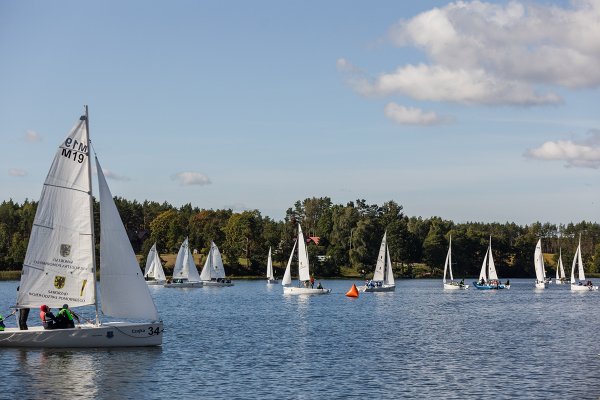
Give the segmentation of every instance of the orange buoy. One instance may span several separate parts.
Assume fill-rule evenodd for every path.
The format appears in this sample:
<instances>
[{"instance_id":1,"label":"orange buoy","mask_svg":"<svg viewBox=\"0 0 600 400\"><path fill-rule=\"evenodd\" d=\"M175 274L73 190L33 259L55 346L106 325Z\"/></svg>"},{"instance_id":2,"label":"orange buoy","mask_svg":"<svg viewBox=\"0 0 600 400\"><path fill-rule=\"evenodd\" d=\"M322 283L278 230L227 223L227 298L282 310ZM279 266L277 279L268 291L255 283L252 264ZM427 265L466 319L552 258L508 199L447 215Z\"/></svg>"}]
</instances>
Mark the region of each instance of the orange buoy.
<instances>
[{"instance_id":1,"label":"orange buoy","mask_svg":"<svg viewBox=\"0 0 600 400\"><path fill-rule=\"evenodd\" d=\"M359 297L359 292L355 284L353 284L349 291L346 294L347 297L351 297L355 298Z\"/></svg>"}]
</instances>

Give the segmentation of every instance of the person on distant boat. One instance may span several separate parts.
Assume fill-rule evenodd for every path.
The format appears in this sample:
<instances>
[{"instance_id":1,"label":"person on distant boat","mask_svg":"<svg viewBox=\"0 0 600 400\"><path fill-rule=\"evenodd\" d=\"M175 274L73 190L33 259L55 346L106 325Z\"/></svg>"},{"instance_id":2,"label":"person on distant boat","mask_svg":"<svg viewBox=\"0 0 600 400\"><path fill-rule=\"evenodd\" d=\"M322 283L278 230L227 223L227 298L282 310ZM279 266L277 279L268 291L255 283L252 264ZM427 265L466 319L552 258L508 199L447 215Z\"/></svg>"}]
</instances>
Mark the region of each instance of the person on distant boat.
<instances>
[{"instance_id":1,"label":"person on distant boat","mask_svg":"<svg viewBox=\"0 0 600 400\"><path fill-rule=\"evenodd\" d=\"M57 322L56 324L58 329L73 328L76 326L74 320L75 318L79 324L80 321L79 316L73 312L68 308L68 304L64 304L62 308L60 309L56 318Z\"/></svg>"},{"instance_id":2,"label":"person on distant boat","mask_svg":"<svg viewBox=\"0 0 600 400\"><path fill-rule=\"evenodd\" d=\"M44 305L40 306L40 318L42 322L44 329L55 329L56 319L55 315L51 312L50 307L49 309L47 305Z\"/></svg>"},{"instance_id":3,"label":"person on distant boat","mask_svg":"<svg viewBox=\"0 0 600 400\"><path fill-rule=\"evenodd\" d=\"M313 275L311 275L310 278L310 284L311 288L314 288L314 282L315 280Z\"/></svg>"},{"instance_id":4,"label":"person on distant boat","mask_svg":"<svg viewBox=\"0 0 600 400\"><path fill-rule=\"evenodd\" d=\"M507 278L506 284L505 282L505 286L509 286L510 284L509 280Z\"/></svg>"},{"instance_id":5,"label":"person on distant boat","mask_svg":"<svg viewBox=\"0 0 600 400\"><path fill-rule=\"evenodd\" d=\"M0 313L0 331L4 331L5 329L4 318Z\"/></svg>"},{"instance_id":6,"label":"person on distant boat","mask_svg":"<svg viewBox=\"0 0 600 400\"><path fill-rule=\"evenodd\" d=\"M479 283L480 285L484 285L485 283L484 279L482 277Z\"/></svg>"},{"instance_id":7,"label":"person on distant boat","mask_svg":"<svg viewBox=\"0 0 600 400\"><path fill-rule=\"evenodd\" d=\"M322 284L321 286L321 282L319 282L317 288L318 289L323 289Z\"/></svg>"},{"instance_id":8,"label":"person on distant boat","mask_svg":"<svg viewBox=\"0 0 600 400\"><path fill-rule=\"evenodd\" d=\"M20 330L28 330L27 321L30 310L29 308L19 308L19 310L18 325ZM20 287L19 285L17 288L17 292L19 291Z\"/></svg>"}]
</instances>

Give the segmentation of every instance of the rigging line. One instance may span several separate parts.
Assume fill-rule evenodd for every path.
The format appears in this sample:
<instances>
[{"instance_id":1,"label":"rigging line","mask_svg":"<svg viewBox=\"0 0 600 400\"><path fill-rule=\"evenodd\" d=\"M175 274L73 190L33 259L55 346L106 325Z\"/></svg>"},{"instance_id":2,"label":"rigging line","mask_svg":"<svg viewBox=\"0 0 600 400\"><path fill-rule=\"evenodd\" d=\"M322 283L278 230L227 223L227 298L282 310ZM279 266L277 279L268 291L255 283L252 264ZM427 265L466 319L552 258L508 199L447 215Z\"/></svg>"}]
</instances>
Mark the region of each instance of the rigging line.
<instances>
[{"instance_id":1,"label":"rigging line","mask_svg":"<svg viewBox=\"0 0 600 400\"><path fill-rule=\"evenodd\" d=\"M80 192L87 194L89 194L89 192L85 190L69 187L58 185L56 185L45 183L44 182L44 186L48 186L58 188L69 190L72 190Z\"/></svg>"}]
</instances>

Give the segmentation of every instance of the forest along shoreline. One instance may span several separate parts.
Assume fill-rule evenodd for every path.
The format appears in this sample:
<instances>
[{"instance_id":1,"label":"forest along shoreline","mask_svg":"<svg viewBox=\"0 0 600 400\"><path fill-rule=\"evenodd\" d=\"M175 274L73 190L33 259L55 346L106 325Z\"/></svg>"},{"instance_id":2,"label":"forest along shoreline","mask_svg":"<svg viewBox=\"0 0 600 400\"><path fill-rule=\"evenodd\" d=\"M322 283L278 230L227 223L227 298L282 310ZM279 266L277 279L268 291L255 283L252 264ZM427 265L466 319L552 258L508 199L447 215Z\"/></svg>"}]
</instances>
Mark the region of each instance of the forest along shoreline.
<instances>
[{"instance_id":1,"label":"forest along shoreline","mask_svg":"<svg viewBox=\"0 0 600 400\"><path fill-rule=\"evenodd\" d=\"M220 247L229 276L236 279L265 279L268 248L272 247L275 275L281 278L297 234L297 224L301 223L306 236L311 268L316 278L342 278L359 279L371 277L376 263L381 238L386 231L394 275L398 278L441 278L450 237L452 237L454 275L458 278L477 278L491 236L497 273L506 278L535 278L533 255L537 242L541 237L547 276L554 276L560 251L564 260L572 260L580 234L582 254L586 275L593 277L600 276L600 225L592 222L557 224L536 222L523 226L512 223L455 222L437 217L425 218L405 215L403 206L391 200L379 205L360 199L343 204L334 204L329 197L314 197L295 202L285 213L283 220L277 221L254 210L243 211L202 209L188 203L180 207L146 200L142 202L115 197L115 202L142 270L149 250L156 243L166 274L170 274L175 261L175 255L184 239L188 237L197 267L201 269L212 240ZM9 200L0 203L0 280L18 280L38 203L26 199L22 204ZM99 247L99 214L95 213L96 240Z\"/></svg>"}]
</instances>

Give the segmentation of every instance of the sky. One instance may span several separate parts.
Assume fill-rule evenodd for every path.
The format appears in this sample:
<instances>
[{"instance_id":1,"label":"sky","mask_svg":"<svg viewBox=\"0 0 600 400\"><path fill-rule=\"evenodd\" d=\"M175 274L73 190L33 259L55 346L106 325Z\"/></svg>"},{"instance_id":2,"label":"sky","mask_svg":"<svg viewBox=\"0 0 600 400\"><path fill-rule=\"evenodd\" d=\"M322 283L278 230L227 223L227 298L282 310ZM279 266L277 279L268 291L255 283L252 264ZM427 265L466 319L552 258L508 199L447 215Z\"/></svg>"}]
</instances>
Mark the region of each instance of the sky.
<instances>
[{"instance_id":1,"label":"sky","mask_svg":"<svg viewBox=\"0 0 600 400\"><path fill-rule=\"evenodd\" d=\"M551 1L341 1L115 1L40 1L4 0L0 8L0 200L37 200L56 149L88 104L92 142L115 196L208 208L255 209L279 221L298 199L327 196L340 205L360 198L377 205L392 199L403 206L406 216L437 216L457 222L565 223L596 220L600 205L598 178L600 163L600 0Z\"/></svg>"}]
</instances>

